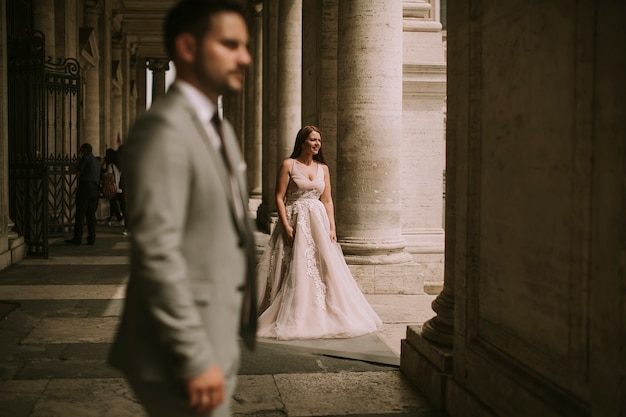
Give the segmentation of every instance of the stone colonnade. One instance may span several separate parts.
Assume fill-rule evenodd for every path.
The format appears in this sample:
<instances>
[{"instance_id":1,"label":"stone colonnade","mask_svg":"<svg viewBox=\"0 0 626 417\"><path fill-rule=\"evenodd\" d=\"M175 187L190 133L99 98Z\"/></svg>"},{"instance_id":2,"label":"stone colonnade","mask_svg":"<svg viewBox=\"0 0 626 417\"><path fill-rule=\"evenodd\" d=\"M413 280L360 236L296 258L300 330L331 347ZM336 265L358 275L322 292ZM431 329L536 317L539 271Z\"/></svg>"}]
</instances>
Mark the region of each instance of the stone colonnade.
<instances>
[{"instance_id":1,"label":"stone colonnade","mask_svg":"<svg viewBox=\"0 0 626 417\"><path fill-rule=\"evenodd\" d=\"M263 36L262 63L254 62L262 69L263 100L249 101L246 108L262 105L262 194L256 220L262 229L271 230L275 221L274 184L278 163L290 154L297 131L302 125L315 124L321 128L323 145L331 173L338 237L352 271L364 292L418 293L431 286L434 292L440 290L443 279L443 190L445 90L445 63L441 24L432 20L432 5L426 1L342 1L283 0L275 2L263 2L262 34L257 26L251 27L255 34ZM258 178L259 173L251 172L251 178Z\"/></svg>"},{"instance_id":2,"label":"stone colonnade","mask_svg":"<svg viewBox=\"0 0 626 417\"><path fill-rule=\"evenodd\" d=\"M276 173L280 160L290 155L297 132L305 123L320 126L331 175L338 234L351 269L365 293L421 293L426 281L442 282L443 242L442 210L445 77L441 25L433 20L429 1L317 0L253 1L249 21L253 64L248 71L244 95L224 98L224 111L242 138L242 148L247 162L251 210L256 210L259 227L268 232L276 222L274 195ZM111 0L56 1L32 0L36 11L35 28L46 32L47 48L56 58L73 56L80 60L82 80L81 141L91 143L97 156L118 145L118 137L123 141L136 115L146 110L146 92L151 90L153 101L165 93L165 75L169 67L160 32L162 22L154 23L155 33L138 33L145 25L132 10L128 15ZM146 86L146 69L152 70L152 86Z\"/></svg>"}]
</instances>

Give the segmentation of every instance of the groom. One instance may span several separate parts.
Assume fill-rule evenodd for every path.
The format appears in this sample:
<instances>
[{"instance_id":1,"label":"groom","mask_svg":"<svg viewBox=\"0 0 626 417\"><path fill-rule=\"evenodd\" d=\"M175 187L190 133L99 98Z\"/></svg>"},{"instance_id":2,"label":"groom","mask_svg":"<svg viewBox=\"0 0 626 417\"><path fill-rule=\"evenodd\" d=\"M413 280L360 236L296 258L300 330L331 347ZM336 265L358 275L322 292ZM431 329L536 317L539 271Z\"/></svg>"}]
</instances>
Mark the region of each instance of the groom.
<instances>
[{"instance_id":1,"label":"groom","mask_svg":"<svg viewBox=\"0 0 626 417\"><path fill-rule=\"evenodd\" d=\"M253 344L256 327L254 300L254 243L247 211L245 168L232 127L216 115L219 94L241 91L245 69L252 61L247 49L248 35L243 9L233 0L182 0L169 12L165 27L166 48L176 67L177 78L165 97L156 100L151 109L139 118L130 133L122 156L128 195L131 250L131 264L124 311L109 360L112 365L125 373L132 388L150 416L228 416L239 363L238 329L249 346Z\"/></svg>"}]
</instances>

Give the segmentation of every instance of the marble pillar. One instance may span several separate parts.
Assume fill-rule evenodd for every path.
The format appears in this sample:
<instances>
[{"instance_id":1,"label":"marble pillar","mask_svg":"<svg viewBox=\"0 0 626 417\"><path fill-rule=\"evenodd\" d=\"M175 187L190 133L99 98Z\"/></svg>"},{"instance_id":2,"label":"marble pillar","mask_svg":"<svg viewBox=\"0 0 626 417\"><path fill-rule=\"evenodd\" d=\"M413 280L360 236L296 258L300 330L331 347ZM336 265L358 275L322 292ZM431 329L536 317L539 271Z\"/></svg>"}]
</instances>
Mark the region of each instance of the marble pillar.
<instances>
[{"instance_id":1,"label":"marble pillar","mask_svg":"<svg viewBox=\"0 0 626 417\"><path fill-rule=\"evenodd\" d=\"M122 114L121 137L122 143L126 136L130 125L131 93L130 89L131 87L131 81L130 50L128 46L126 36L122 33L121 64L122 76L124 81L122 87Z\"/></svg>"},{"instance_id":2,"label":"marble pillar","mask_svg":"<svg viewBox=\"0 0 626 417\"><path fill-rule=\"evenodd\" d=\"M33 29L42 32L45 38L45 52L46 58L49 57L56 58L56 48L55 43L56 39L55 24L55 5L53 1L45 0L33 0Z\"/></svg>"},{"instance_id":3,"label":"marble pillar","mask_svg":"<svg viewBox=\"0 0 626 417\"><path fill-rule=\"evenodd\" d=\"M83 133L81 142L91 144L93 149L100 149L100 110L101 106L100 95L100 80L98 67L94 66L83 67L84 96L83 94Z\"/></svg>"},{"instance_id":4,"label":"marble pillar","mask_svg":"<svg viewBox=\"0 0 626 417\"><path fill-rule=\"evenodd\" d=\"M146 111L146 96L147 84L146 77L147 59L144 57L137 57L135 69L135 74L136 104L135 117Z\"/></svg>"},{"instance_id":5,"label":"marble pillar","mask_svg":"<svg viewBox=\"0 0 626 417\"><path fill-rule=\"evenodd\" d=\"M407 261L411 256L403 251L407 243L401 234L401 186L400 167L402 128L402 1L349 0L339 2L338 77L338 144L338 197L336 203L338 235L347 258L354 263L390 264Z\"/></svg>"},{"instance_id":6,"label":"marble pillar","mask_svg":"<svg viewBox=\"0 0 626 417\"><path fill-rule=\"evenodd\" d=\"M443 212L444 132L446 85L446 71L445 54L440 23L430 17L435 14L430 2L423 0L404 0L403 5L403 121L402 166L402 231L407 243L407 249L421 267L424 278L424 288L426 292L436 294L441 291L443 282L444 245Z\"/></svg>"},{"instance_id":7,"label":"marble pillar","mask_svg":"<svg viewBox=\"0 0 626 417\"><path fill-rule=\"evenodd\" d=\"M82 100L83 102L81 114L82 119L81 130L81 142L91 144L94 150L100 149L100 128L101 122L100 115L101 111L100 88L100 44L98 40L99 34L99 10L91 7L85 7L84 22L85 26L81 31L81 40L84 45L80 52L80 57L82 76Z\"/></svg>"},{"instance_id":8,"label":"marble pillar","mask_svg":"<svg viewBox=\"0 0 626 417\"><path fill-rule=\"evenodd\" d=\"M278 133L277 122L278 118L277 93L278 80L277 76L278 44L278 2L271 0L264 0L263 7L263 49L262 78L263 82L262 91L262 132L263 150L262 155L263 161L262 184L262 202L257 211L257 225L260 230L270 231L278 218L275 213L276 209L274 198L275 183L279 161L277 155L277 139Z\"/></svg>"},{"instance_id":9,"label":"marble pillar","mask_svg":"<svg viewBox=\"0 0 626 417\"><path fill-rule=\"evenodd\" d=\"M262 68L263 62L263 4L261 0L254 3L254 15L251 23L251 27L253 31L252 46L253 63L247 74L247 102L246 123L246 141L245 152L248 169L248 184L250 197L257 206L261 202L262 182L262 115L263 111L262 104L263 80Z\"/></svg>"},{"instance_id":10,"label":"marble pillar","mask_svg":"<svg viewBox=\"0 0 626 417\"><path fill-rule=\"evenodd\" d=\"M11 264L11 254L9 249L8 232L8 225L11 221L9 217L9 190L8 133L8 96L7 73L7 36L6 13L6 2L0 3L0 172L2 176L0 183L0 269L4 269Z\"/></svg>"},{"instance_id":11,"label":"marble pillar","mask_svg":"<svg viewBox=\"0 0 626 417\"><path fill-rule=\"evenodd\" d=\"M152 72L152 100L153 102L160 97L164 95L166 91L165 74L167 70L169 70L169 59L162 59L150 58L148 67Z\"/></svg>"},{"instance_id":12,"label":"marble pillar","mask_svg":"<svg viewBox=\"0 0 626 417\"><path fill-rule=\"evenodd\" d=\"M100 9L99 30L100 62L100 103L102 109L111 109L112 59L112 0L100 0L98 6ZM116 140L112 137L111 124L111 115L109 111L104 111L100 113L100 146L94 149L94 154L104 155L106 148L110 146Z\"/></svg>"},{"instance_id":13,"label":"marble pillar","mask_svg":"<svg viewBox=\"0 0 626 417\"><path fill-rule=\"evenodd\" d=\"M55 25L56 40L55 44L56 50L56 56L62 58L77 58L78 54L78 9L76 0L56 0L55 5L56 18Z\"/></svg>"},{"instance_id":14,"label":"marble pillar","mask_svg":"<svg viewBox=\"0 0 626 417\"><path fill-rule=\"evenodd\" d=\"M303 64L305 69L303 73L303 94L302 111L303 125L315 125L321 130L323 152L331 174L331 191L336 199L337 159L337 25L338 0L303 0Z\"/></svg>"},{"instance_id":15,"label":"marble pillar","mask_svg":"<svg viewBox=\"0 0 626 417\"><path fill-rule=\"evenodd\" d=\"M278 0L278 67L277 71L278 81L278 162L291 154L297 133L302 126L302 93L302 0Z\"/></svg>"},{"instance_id":16,"label":"marble pillar","mask_svg":"<svg viewBox=\"0 0 626 417\"><path fill-rule=\"evenodd\" d=\"M122 62L121 60L122 52L120 48L113 48L112 53L112 69L113 75L111 83L112 87L111 96L111 106L110 110L111 126L111 141L108 145L109 148L117 148L118 136L121 141L122 129L122 111L123 107L122 103L123 95L124 79L122 73Z\"/></svg>"}]
</instances>

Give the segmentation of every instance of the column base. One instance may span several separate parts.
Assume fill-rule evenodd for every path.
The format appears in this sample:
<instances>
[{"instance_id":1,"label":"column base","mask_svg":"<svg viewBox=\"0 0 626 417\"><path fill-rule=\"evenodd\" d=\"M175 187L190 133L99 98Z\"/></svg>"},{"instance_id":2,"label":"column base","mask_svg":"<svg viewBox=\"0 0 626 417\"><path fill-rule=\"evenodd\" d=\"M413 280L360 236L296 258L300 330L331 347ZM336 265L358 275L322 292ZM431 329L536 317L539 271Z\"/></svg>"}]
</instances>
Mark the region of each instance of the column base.
<instances>
[{"instance_id":1,"label":"column base","mask_svg":"<svg viewBox=\"0 0 626 417\"><path fill-rule=\"evenodd\" d=\"M257 209L256 222L258 230L267 233L271 234L278 220L277 214L274 212L268 212L266 204L260 203Z\"/></svg>"},{"instance_id":2,"label":"column base","mask_svg":"<svg viewBox=\"0 0 626 417\"><path fill-rule=\"evenodd\" d=\"M6 250L1 252L0 253L0 270L2 270L8 267L12 264L11 256L11 252L10 250Z\"/></svg>"},{"instance_id":3,"label":"column base","mask_svg":"<svg viewBox=\"0 0 626 417\"><path fill-rule=\"evenodd\" d=\"M452 379L453 361L452 349L435 345L423 338L421 325L407 327L407 338L401 341L401 349L400 370L428 399L432 407L438 410L446 410L448 385Z\"/></svg>"},{"instance_id":4,"label":"column base","mask_svg":"<svg viewBox=\"0 0 626 417\"><path fill-rule=\"evenodd\" d=\"M416 229L418 230L403 231L403 236L406 240L407 244L405 250L413 255L413 260L421 265L424 276L424 292L428 294L435 295L439 294L443 288L444 277L445 243L445 234L443 229Z\"/></svg>"},{"instance_id":5,"label":"column base","mask_svg":"<svg viewBox=\"0 0 626 417\"><path fill-rule=\"evenodd\" d=\"M26 251L27 247L23 236L21 236L15 239L11 239L9 242L9 247L11 254L11 264L15 264L24 259L26 255Z\"/></svg>"},{"instance_id":6,"label":"column base","mask_svg":"<svg viewBox=\"0 0 626 417\"><path fill-rule=\"evenodd\" d=\"M353 276L359 285L364 294L423 294L423 274L421 271L421 265L414 262L408 262L393 264L352 264L346 256L347 264Z\"/></svg>"}]
</instances>

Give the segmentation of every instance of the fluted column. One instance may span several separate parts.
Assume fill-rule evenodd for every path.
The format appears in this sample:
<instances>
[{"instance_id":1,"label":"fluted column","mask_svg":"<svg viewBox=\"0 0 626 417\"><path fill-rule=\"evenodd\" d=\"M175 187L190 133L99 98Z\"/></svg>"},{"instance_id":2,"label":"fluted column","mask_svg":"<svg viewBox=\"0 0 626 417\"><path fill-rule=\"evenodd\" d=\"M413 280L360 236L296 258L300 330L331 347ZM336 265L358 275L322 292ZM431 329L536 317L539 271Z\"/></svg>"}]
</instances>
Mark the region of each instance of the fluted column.
<instances>
[{"instance_id":1,"label":"fluted column","mask_svg":"<svg viewBox=\"0 0 626 417\"><path fill-rule=\"evenodd\" d=\"M83 130L84 134L81 143L88 143L92 145L93 149L99 149L100 141L100 100L99 89L100 80L98 67L94 66L83 68L84 80L84 94L83 101L85 110L84 115Z\"/></svg>"},{"instance_id":2,"label":"fluted column","mask_svg":"<svg viewBox=\"0 0 626 417\"><path fill-rule=\"evenodd\" d=\"M256 1L254 5L254 15L252 23L252 29L254 32L252 48L253 63L247 79L248 91L248 110L246 113L246 128L247 132L246 137L246 158L248 166L248 184L251 198L257 200L261 198L262 182L262 109L263 75L262 71L263 59L263 5L262 1Z\"/></svg>"},{"instance_id":3,"label":"fluted column","mask_svg":"<svg viewBox=\"0 0 626 417\"><path fill-rule=\"evenodd\" d=\"M301 127L302 119L302 9L302 0L280 0L278 15L278 69L277 73L278 79L278 157L279 161L289 156L292 150L296 135Z\"/></svg>"},{"instance_id":4,"label":"fluted column","mask_svg":"<svg viewBox=\"0 0 626 417\"><path fill-rule=\"evenodd\" d=\"M274 199L274 193L278 162L277 153L277 137L278 133L277 124L277 73L278 17L278 3L273 0L263 0L263 37L262 88L262 156L263 160L262 171L262 202L257 211L257 225L262 230L269 231L276 218L273 214L276 210Z\"/></svg>"},{"instance_id":5,"label":"fluted column","mask_svg":"<svg viewBox=\"0 0 626 417\"><path fill-rule=\"evenodd\" d=\"M147 88L146 73L147 59L144 57L137 57L135 69L136 79L135 77L136 100L136 106L135 117L146 111L146 94Z\"/></svg>"},{"instance_id":6,"label":"fluted column","mask_svg":"<svg viewBox=\"0 0 626 417\"><path fill-rule=\"evenodd\" d=\"M35 30L42 32L45 38L45 48L46 58L49 56L56 59L55 36L55 5L53 1L43 0L35 0L33 3L33 25Z\"/></svg>"},{"instance_id":7,"label":"fluted column","mask_svg":"<svg viewBox=\"0 0 626 417\"><path fill-rule=\"evenodd\" d=\"M302 94L304 99L302 103L302 124L319 126L322 138L323 152L331 174L331 189L336 196L337 159L337 36L338 0L303 0L303 68Z\"/></svg>"},{"instance_id":8,"label":"fluted column","mask_svg":"<svg viewBox=\"0 0 626 417\"><path fill-rule=\"evenodd\" d=\"M86 7L84 15L85 28L88 35L86 47L81 50L81 60L83 80L83 109L82 113L83 117L81 143L90 143L95 151L100 148L100 115L101 111L100 88L100 51L98 39L99 35L99 18L100 10L93 7Z\"/></svg>"},{"instance_id":9,"label":"fluted column","mask_svg":"<svg viewBox=\"0 0 626 417\"><path fill-rule=\"evenodd\" d=\"M7 41L6 8L5 2L1 2L0 5L0 174L2 178L0 181L0 268L3 269L11 264L11 255L9 241L13 236L10 225L14 223L9 217L9 175L8 162L9 158L8 151L8 97L7 74L8 63L7 60Z\"/></svg>"},{"instance_id":10,"label":"fluted column","mask_svg":"<svg viewBox=\"0 0 626 417\"><path fill-rule=\"evenodd\" d=\"M112 0L99 0L97 5L100 9L100 22L98 35L100 47L100 100L102 109L110 109L111 103L112 59L112 14L111 10L112 4ZM104 155L107 143L111 143L111 115L109 111L104 111L100 113L100 148L94 147L94 153Z\"/></svg>"},{"instance_id":11,"label":"fluted column","mask_svg":"<svg viewBox=\"0 0 626 417\"><path fill-rule=\"evenodd\" d=\"M107 143L107 147L116 148L118 135L121 137L122 131L122 92L124 81L122 74L120 57L121 59L121 51L116 48L113 51L113 56L114 60L112 64L112 68L115 72L115 75L112 80L111 103L110 114L111 112L111 137Z\"/></svg>"},{"instance_id":12,"label":"fluted column","mask_svg":"<svg viewBox=\"0 0 626 417\"><path fill-rule=\"evenodd\" d=\"M121 51L122 55L121 59L122 65L122 74L124 81L122 88L122 126L121 131L123 140L126 135L129 128L131 117L131 93L130 89L131 83L131 65L130 52L125 35L122 44L122 49Z\"/></svg>"},{"instance_id":13,"label":"fluted column","mask_svg":"<svg viewBox=\"0 0 626 417\"><path fill-rule=\"evenodd\" d=\"M165 94L166 89L165 74L167 70L169 70L169 59L155 59L151 58L149 61L149 68L152 72L152 100L153 102L157 99Z\"/></svg>"},{"instance_id":14,"label":"fluted column","mask_svg":"<svg viewBox=\"0 0 626 417\"><path fill-rule=\"evenodd\" d=\"M400 144L402 133L402 0L393 0L382 2L374 0L343 0L339 2L338 39L338 145L337 149L338 169L336 208L337 216L337 231L348 262L374 264L387 264L407 262L412 257L403 251L406 243L401 232Z\"/></svg>"},{"instance_id":15,"label":"fluted column","mask_svg":"<svg viewBox=\"0 0 626 417\"><path fill-rule=\"evenodd\" d=\"M57 15L61 15L62 18L57 18L55 24L55 30L57 34L56 53L58 57L69 58L77 58L78 37L77 2L74 0L57 0L55 4L55 8Z\"/></svg>"}]
</instances>

